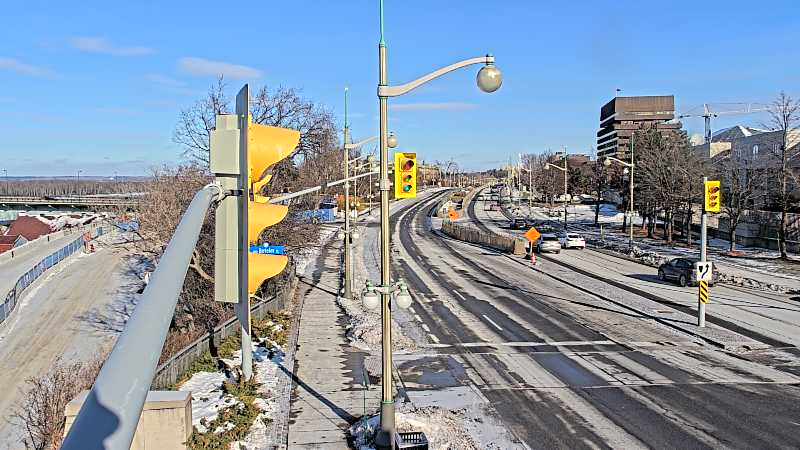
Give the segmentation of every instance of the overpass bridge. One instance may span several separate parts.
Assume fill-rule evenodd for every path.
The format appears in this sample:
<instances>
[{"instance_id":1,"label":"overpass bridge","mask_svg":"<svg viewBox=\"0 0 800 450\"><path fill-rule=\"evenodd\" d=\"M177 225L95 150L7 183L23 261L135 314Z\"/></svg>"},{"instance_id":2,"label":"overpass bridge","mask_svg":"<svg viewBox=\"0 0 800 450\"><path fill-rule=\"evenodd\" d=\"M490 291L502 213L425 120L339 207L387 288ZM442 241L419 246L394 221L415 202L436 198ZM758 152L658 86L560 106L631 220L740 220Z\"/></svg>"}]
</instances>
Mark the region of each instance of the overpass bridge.
<instances>
[{"instance_id":1,"label":"overpass bridge","mask_svg":"<svg viewBox=\"0 0 800 450\"><path fill-rule=\"evenodd\" d=\"M52 197L46 196L42 197L28 196L0 196L0 210L29 210L33 209L40 210L78 211L87 210L99 210L112 208L131 209L137 204L137 199L132 196L62 196Z\"/></svg>"}]
</instances>

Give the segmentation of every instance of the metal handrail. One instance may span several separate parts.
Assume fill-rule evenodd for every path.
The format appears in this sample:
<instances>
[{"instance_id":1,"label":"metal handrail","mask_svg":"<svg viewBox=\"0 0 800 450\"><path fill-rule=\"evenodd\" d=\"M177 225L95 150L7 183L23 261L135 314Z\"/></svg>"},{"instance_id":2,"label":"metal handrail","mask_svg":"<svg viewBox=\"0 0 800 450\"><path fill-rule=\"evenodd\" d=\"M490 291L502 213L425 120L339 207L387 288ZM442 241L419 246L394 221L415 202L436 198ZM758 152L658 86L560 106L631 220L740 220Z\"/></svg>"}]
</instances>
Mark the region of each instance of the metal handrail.
<instances>
[{"instance_id":1,"label":"metal handrail","mask_svg":"<svg viewBox=\"0 0 800 450\"><path fill-rule=\"evenodd\" d=\"M185 212L131 317L98 375L62 445L61 450L129 450L132 442L169 328L192 254L207 212L213 202L219 200L223 194L216 184L209 184L196 194Z\"/></svg>"}]
</instances>

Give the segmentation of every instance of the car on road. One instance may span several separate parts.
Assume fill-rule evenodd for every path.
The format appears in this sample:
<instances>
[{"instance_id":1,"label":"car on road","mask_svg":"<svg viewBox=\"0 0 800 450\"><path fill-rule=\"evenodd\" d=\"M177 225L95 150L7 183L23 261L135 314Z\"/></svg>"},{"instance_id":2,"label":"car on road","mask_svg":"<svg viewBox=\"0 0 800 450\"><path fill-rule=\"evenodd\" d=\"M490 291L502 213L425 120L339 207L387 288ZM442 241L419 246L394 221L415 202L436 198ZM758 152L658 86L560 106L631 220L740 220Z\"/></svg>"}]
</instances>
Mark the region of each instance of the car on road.
<instances>
[{"instance_id":1,"label":"car on road","mask_svg":"<svg viewBox=\"0 0 800 450\"><path fill-rule=\"evenodd\" d=\"M525 218L521 217L514 217L509 220L509 228L512 229L522 229L526 228L527 224Z\"/></svg>"},{"instance_id":2,"label":"car on road","mask_svg":"<svg viewBox=\"0 0 800 450\"><path fill-rule=\"evenodd\" d=\"M559 239L557 235L548 233L549 234L542 234L537 243L536 249L537 253L552 252L559 254L561 250L561 245Z\"/></svg>"},{"instance_id":3,"label":"car on road","mask_svg":"<svg viewBox=\"0 0 800 450\"><path fill-rule=\"evenodd\" d=\"M660 280L665 281L670 280L674 281L681 286L695 286L698 284L697 279L697 264L701 261L697 258L684 258L675 258L659 266L658 271L658 276ZM712 286L718 281L719 275L715 264L712 263L712 277L708 284Z\"/></svg>"},{"instance_id":4,"label":"car on road","mask_svg":"<svg viewBox=\"0 0 800 450\"><path fill-rule=\"evenodd\" d=\"M559 240L562 247L566 249L573 248L585 249L586 245L585 239L581 235L573 233L560 233L559 236Z\"/></svg>"}]
</instances>

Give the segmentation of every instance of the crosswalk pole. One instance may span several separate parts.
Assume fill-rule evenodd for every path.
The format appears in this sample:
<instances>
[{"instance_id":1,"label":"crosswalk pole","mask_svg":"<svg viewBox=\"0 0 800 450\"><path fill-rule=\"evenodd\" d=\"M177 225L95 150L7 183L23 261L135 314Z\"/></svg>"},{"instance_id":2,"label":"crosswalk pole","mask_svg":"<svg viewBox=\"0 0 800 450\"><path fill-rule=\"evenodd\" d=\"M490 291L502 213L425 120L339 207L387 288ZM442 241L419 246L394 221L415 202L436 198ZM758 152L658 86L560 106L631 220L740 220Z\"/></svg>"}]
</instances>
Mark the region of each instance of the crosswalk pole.
<instances>
[{"instance_id":1,"label":"crosswalk pole","mask_svg":"<svg viewBox=\"0 0 800 450\"><path fill-rule=\"evenodd\" d=\"M701 219L701 241L700 260L702 264L707 261L707 213L704 204ZM698 297L698 327L705 327L705 317L706 313L705 308L706 304L702 298L702 285L706 283L706 302L707 300L707 283L701 282L700 281L699 286L700 293ZM707 177L703 177L703 186L706 186Z\"/></svg>"}]
</instances>

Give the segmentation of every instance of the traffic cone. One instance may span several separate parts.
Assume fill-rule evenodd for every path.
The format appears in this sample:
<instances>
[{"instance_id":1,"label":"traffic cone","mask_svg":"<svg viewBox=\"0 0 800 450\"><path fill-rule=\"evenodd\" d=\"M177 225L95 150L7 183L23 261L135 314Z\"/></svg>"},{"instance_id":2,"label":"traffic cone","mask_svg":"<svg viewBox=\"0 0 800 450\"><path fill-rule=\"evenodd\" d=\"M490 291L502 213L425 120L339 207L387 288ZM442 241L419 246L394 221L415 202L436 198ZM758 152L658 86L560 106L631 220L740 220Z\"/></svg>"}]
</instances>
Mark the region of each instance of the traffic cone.
<instances>
[{"instance_id":1,"label":"traffic cone","mask_svg":"<svg viewBox=\"0 0 800 450\"><path fill-rule=\"evenodd\" d=\"M536 265L537 260L535 252L532 251L531 254L531 263L532 265Z\"/></svg>"}]
</instances>

